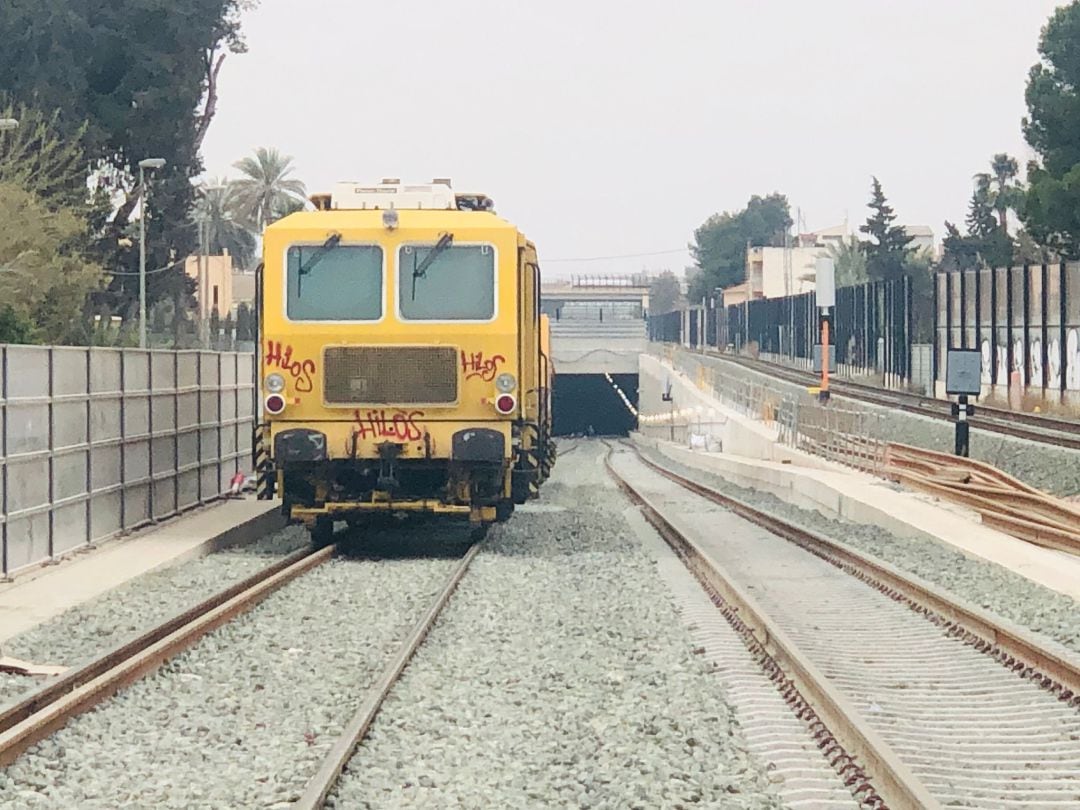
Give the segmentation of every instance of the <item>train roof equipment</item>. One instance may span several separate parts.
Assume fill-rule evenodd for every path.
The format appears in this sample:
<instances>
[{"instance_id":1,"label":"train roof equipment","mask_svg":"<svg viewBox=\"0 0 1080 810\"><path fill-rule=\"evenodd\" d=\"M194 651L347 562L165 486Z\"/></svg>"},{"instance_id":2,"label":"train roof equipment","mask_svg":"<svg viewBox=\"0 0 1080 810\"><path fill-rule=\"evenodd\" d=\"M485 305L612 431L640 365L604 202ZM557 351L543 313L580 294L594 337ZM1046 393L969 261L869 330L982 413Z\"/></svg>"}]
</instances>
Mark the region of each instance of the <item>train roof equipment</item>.
<instances>
[{"instance_id":1,"label":"train roof equipment","mask_svg":"<svg viewBox=\"0 0 1080 810\"><path fill-rule=\"evenodd\" d=\"M422 184L404 183L398 178L385 178L376 184L365 184L350 181L337 183L332 192L312 195L311 201L317 210L383 210L394 209L479 211L494 212L494 203L487 195L475 193L454 193L449 178L436 178L430 183Z\"/></svg>"}]
</instances>

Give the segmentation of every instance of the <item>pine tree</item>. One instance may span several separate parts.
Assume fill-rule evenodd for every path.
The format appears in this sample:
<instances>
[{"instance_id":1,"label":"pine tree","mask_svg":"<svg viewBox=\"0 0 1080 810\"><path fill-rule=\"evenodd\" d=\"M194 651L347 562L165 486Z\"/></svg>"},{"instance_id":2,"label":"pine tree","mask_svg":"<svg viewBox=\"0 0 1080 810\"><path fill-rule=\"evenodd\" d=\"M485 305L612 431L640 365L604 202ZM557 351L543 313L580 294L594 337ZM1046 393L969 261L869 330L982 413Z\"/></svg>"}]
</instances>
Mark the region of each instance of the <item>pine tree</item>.
<instances>
[{"instance_id":1,"label":"pine tree","mask_svg":"<svg viewBox=\"0 0 1080 810\"><path fill-rule=\"evenodd\" d=\"M874 176L872 186L872 195L869 207L872 212L864 225L860 227L860 231L868 235L872 240L864 241L862 245L867 257L867 272L871 279L880 280L889 280L902 277L904 273L912 252L909 246L912 238L906 234L903 228L894 224L897 215L888 203L878 179Z\"/></svg>"},{"instance_id":2,"label":"pine tree","mask_svg":"<svg viewBox=\"0 0 1080 810\"><path fill-rule=\"evenodd\" d=\"M981 174L976 176L976 185L969 203L968 213L965 220L968 236L984 239L993 234L998 228L998 223L994 216L994 210L990 201L989 175Z\"/></svg>"},{"instance_id":3,"label":"pine tree","mask_svg":"<svg viewBox=\"0 0 1080 810\"><path fill-rule=\"evenodd\" d=\"M237 308L236 323L236 341L249 341L253 340L251 312L249 306L245 303L240 303Z\"/></svg>"}]
</instances>

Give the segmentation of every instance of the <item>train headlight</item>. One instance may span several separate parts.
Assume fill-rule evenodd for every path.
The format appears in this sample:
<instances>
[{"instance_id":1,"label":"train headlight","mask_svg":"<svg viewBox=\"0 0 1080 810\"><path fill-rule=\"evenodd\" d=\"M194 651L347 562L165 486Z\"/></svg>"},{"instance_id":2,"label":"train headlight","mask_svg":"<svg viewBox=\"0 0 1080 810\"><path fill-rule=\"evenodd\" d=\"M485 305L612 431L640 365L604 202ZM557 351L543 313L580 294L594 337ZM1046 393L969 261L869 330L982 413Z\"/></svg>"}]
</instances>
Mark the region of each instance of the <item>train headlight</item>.
<instances>
[{"instance_id":1,"label":"train headlight","mask_svg":"<svg viewBox=\"0 0 1080 810\"><path fill-rule=\"evenodd\" d=\"M501 373L496 379L495 384L498 391L502 393L510 393L515 389L517 384L516 379L513 374L507 373Z\"/></svg>"},{"instance_id":2,"label":"train headlight","mask_svg":"<svg viewBox=\"0 0 1080 810\"><path fill-rule=\"evenodd\" d=\"M265 399L265 410L272 415L277 415L284 411L286 402L283 397L278 394L272 394Z\"/></svg>"},{"instance_id":3,"label":"train headlight","mask_svg":"<svg viewBox=\"0 0 1080 810\"><path fill-rule=\"evenodd\" d=\"M285 390L286 382L284 376L276 373L272 373L265 378L264 383L265 389L271 393L278 394Z\"/></svg>"},{"instance_id":4,"label":"train headlight","mask_svg":"<svg viewBox=\"0 0 1080 810\"><path fill-rule=\"evenodd\" d=\"M502 394L496 398L495 404L496 410L502 415L507 415L513 412L516 406L516 398L509 394Z\"/></svg>"}]
</instances>

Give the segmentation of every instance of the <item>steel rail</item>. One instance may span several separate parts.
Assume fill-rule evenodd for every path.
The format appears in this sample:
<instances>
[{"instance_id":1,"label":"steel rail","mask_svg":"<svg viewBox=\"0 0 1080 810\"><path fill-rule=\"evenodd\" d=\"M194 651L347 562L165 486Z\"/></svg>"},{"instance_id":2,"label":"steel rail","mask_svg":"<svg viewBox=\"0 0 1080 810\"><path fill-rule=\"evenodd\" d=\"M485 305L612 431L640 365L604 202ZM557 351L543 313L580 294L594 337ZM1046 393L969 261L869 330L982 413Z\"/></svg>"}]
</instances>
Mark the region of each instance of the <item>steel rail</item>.
<instances>
[{"instance_id":1,"label":"steel rail","mask_svg":"<svg viewBox=\"0 0 1080 810\"><path fill-rule=\"evenodd\" d=\"M799 716L813 727L824 725L827 739L820 742L823 747L838 744L843 749L839 771L860 803L893 810L933 810L942 807L880 735L865 722L851 703L838 691L780 627L719 563L710 558L692 538L678 528L650 501L614 469L610 452L604 460L608 472L631 501L639 505L644 515L698 579L734 613L728 618L747 639L753 651L764 653L776 669L771 675L784 691L797 690L800 700L794 701L785 693L789 702L797 703Z\"/></svg>"},{"instance_id":2,"label":"steel rail","mask_svg":"<svg viewBox=\"0 0 1080 810\"><path fill-rule=\"evenodd\" d=\"M1080 421L1067 420L982 405L969 420L972 428L1080 451ZM893 408L943 421L953 421L949 402L912 393L890 390L842 379L830 378L830 387L835 395L879 406ZM703 357L730 362L748 369L799 385L812 384L818 378L812 373L765 361L713 352L690 350Z\"/></svg>"},{"instance_id":3,"label":"steel rail","mask_svg":"<svg viewBox=\"0 0 1080 810\"><path fill-rule=\"evenodd\" d=\"M357 747L367 735L386 698L421 645L458 586L482 546L476 542L464 555L427 611L418 621L392 660L387 663L378 679L369 690L366 697L323 760L317 772L309 781L300 797L292 805L303 810L321 810L343 771L353 756Z\"/></svg>"},{"instance_id":4,"label":"steel rail","mask_svg":"<svg viewBox=\"0 0 1080 810\"><path fill-rule=\"evenodd\" d=\"M199 639L250 609L279 588L328 560L335 552L334 545L318 549L304 549L293 554L164 623L134 640L118 647L80 668L62 676L58 681L29 695L4 712L0 736L0 766L8 765L30 746L61 728L71 719L93 708L129 685L157 669L168 660L192 647Z\"/></svg>"},{"instance_id":5,"label":"steel rail","mask_svg":"<svg viewBox=\"0 0 1080 810\"><path fill-rule=\"evenodd\" d=\"M179 614L131 639L120 644L91 661L63 673L0 712L0 732L3 732L105 672L120 662L146 649L181 627L249 588L307 556L311 550L301 549L289 555Z\"/></svg>"},{"instance_id":6,"label":"steel rail","mask_svg":"<svg viewBox=\"0 0 1080 810\"><path fill-rule=\"evenodd\" d=\"M936 618L951 634L963 636L977 648L1056 693L1060 699L1080 708L1080 664L1047 649L1035 634L913 575L817 533L795 525L671 470L641 455L637 448L632 448L642 463L662 476L797 545L866 582L897 601L906 603L917 612Z\"/></svg>"}]
</instances>

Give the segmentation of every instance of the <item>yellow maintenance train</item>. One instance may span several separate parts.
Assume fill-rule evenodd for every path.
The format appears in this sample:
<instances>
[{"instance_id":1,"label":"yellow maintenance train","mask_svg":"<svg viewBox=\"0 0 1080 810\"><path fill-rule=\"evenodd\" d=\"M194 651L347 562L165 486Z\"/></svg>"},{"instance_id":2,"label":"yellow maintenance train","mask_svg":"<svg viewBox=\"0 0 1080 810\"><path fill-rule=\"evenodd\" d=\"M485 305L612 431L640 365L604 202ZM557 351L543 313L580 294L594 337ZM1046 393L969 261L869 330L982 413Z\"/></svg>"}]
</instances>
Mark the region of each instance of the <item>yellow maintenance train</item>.
<instances>
[{"instance_id":1,"label":"yellow maintenance train","mask_svg":"<svg viewBox=\"0 0 1080 810\"><path fill-rule=\"evenodd\" d=\"M287 516L306 525L319 543L329 538L335 519L359 524L366 514L411 512L460 515L480 528L509 517L515 506L535 495L552 467L550 332L540 309L540 272L535 246L513 225L496 215L486 195L456 193L445 179L418 186L387 179L377 184L339 183L331 194L312 197L315 210L295 213L269 226L264 233L264 258L258 282L262 412L255 443L261 495L280 495Z\"/></svg>"}]
</instances>

